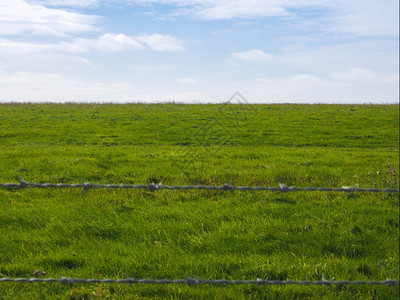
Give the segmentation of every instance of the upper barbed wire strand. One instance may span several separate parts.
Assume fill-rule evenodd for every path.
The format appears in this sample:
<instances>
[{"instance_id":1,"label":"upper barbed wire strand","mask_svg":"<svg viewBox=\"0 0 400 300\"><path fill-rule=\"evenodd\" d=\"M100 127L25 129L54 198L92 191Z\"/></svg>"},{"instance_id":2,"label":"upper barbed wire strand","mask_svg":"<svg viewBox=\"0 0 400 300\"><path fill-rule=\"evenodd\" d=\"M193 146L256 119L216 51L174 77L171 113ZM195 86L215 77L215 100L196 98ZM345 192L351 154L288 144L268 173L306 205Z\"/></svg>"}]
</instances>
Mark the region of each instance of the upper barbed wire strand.
<instances>
[{"instance_id":1,"label":"upper barbed wire strand","mask_svg":"<svg viewBox=\"0 0 400 300\"><path fill-rule=\"evenodd\" d=\"M400 189L386 188L381 189L379 188L360 188L357 186L352 187L346 186L336 188L324 187L309 187L287 186L283 184L279 184L279 187L253 186L234 186L229 184L225 184L221 186L195 185L184 185L180 186L170 185L165 185L152 183L144 185L126 184L107 184L79 183L75 184L57 183L37 183L20 180L19 183L0 183L0 187L21 189L26 188L80 188L84 190L91 189L100 189L104 188L109 189L147 189L151 191L162 190L213 190L236 191L234 190L243 191L265 191L286 192L305 191L312 192L310 191L325 192L358 192L381 193L379 192L388 193L396 193L400 192Z\"/></svg>"},{"instance_id":2,"label":"upper barbed wire strand","mask_svg":"<svg viewBox=\"0 0 400 300\"><path fill-rule=\"evenodd\" d=\"M63 277L59 278L0 278L0 282L17 282L40 283L59 283L63 284L80 283L109 283L132 284L176 284L199 285L207 284L222 285L239 285L243 284L264 285L323 285L327 286L332 285L378 285L395 286L400 284L400 281L388 279L384 281L341 281L329 280L315 281L305 281L283 280L264 280L260 279L254 280L230 280L218 279L214 280L210 279L203 279L186 277L186 279L138 279L134 278L120 279L96 279L70 278Z\"/></svg>"}]
</instances>

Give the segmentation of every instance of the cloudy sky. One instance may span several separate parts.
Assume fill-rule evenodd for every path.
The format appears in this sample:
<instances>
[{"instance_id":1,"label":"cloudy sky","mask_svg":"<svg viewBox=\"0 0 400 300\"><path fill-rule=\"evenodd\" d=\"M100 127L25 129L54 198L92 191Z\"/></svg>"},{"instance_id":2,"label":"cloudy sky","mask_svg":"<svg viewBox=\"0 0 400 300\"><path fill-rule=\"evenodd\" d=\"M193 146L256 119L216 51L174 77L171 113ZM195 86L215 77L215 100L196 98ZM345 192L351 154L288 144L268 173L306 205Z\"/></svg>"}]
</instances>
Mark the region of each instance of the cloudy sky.
<instances>
[{"instance_id":1,"label":"cloudy sky","mask_svg":"<svg viewBox=\"0 0 400 300\"><path fill-rule=\"evenodd\" d=\"M51 101L128 102L132 101L151 102L169 101L192 102L220 102L228 100L234 92L240 91L249 102L275 103L279 102L328 103L395 103L399 101L399 0L160 0L0 0L0 102L13 101Z\"/></svg>"}]
</instances>

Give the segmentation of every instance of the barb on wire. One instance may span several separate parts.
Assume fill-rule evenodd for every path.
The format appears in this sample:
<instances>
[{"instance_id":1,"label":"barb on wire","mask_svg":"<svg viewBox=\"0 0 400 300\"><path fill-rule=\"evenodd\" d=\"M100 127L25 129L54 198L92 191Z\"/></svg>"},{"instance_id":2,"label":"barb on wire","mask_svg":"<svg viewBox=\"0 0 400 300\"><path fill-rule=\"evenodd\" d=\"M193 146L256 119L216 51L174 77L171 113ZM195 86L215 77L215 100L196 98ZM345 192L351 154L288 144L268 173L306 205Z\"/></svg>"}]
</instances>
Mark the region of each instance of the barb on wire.
<instances>
[{"instance_id":1,"label":"barb on wire","mask_svg":"<svg viewBox=\"0 0 400 300\"><path fill-rule=\"evenodd\" d=\"M214 280L208 279L191 278L187 276L186 279L138 279L134 278L120 279L94 279L72 278L62 277L58 279L56 278L0 278L0 283L5 282L20 282L37 283L58 283L62 284L81 283L85 284L96 283L109 283L132 284L176 284L197 285L204 285L208 284L219 285L240 285L244 284L257 285L330 285L378 285L395 286L400 284L400 281L388 279L384 281L330 281L324 279L320 281L305 281L283 280L264 280L260 279L254 280L228 280L218 279Z\"/></svg>"},{"instance_id":2,"label":"barb on wire","mask_svg":"<svg viewBox=\"0 0 400 300\"><path fill-rule=\"evenodd\" d=\"M56 183L40 183L26 182L21 179L18 183L0 183L0 187L21 189L26 188L81 188L83 192L89 189L99 189L103 188L112 189L146 189L152 192L159 190L214 190L233 191L237 190L242 191L264 191L287 192L305 191L312 192L310 191L327 192L362 192L377 193L381 192L390 193L396 193L400 192L400 189L388 188L384 189L374 188L360 188L357 186L352 187L346 186L337 188L321 187L307 187L287 186L283 184L279 184L279 187L249 186L234 186L229 184L225 184L221 186L193 185L173 186L175 185L166 185L151 183L145 185L125 184L94 184L86 182L76 184Z\"/></svg>"}]
</instances>

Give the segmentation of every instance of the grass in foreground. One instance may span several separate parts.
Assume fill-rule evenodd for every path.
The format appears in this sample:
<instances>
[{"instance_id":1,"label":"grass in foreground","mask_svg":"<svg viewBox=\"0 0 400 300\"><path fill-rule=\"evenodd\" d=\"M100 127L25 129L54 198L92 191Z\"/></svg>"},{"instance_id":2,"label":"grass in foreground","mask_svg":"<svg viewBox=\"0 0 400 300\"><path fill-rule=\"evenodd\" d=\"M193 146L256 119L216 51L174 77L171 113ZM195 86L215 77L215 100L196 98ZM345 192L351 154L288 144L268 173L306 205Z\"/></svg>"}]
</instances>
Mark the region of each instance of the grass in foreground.
<instances>
[{"instance_id":1,"label":"grass in foreground","mask_svg":"<svg viewBox=\"0 0 400 300\"><path fill-rule=\"evenodd\" d=\"M182 191L90 190L83 193L73 189L44 189L11 190L1 189L0 195L0 277L30 277L35 269L47 271L46 277L125 278L127 274L141 278L184 278L188 276L215 279L232 279L321 280L323 275L326 279L347 280L372 280L399 279L399 218L398 194L291 193ZM398 122L398 106L273 105L268 106L166 105L4 105L0 106L0 182L8 182L20 179L41 182L145 183L153 181L168 184L201 184L218 185L229 182L236 185L268 185L329 186L358 185L362 187L398 188L399 181ZM278 298L398 298L398 287L355 286L337 287L293 286L270 286L266 288L253 286L187 286L177 285L159 286L83 285L62 286L58 285L1 284L0 298L9 299L37 298L68 298L72 299L103 298Z\"/></svg>"}]
</instances>

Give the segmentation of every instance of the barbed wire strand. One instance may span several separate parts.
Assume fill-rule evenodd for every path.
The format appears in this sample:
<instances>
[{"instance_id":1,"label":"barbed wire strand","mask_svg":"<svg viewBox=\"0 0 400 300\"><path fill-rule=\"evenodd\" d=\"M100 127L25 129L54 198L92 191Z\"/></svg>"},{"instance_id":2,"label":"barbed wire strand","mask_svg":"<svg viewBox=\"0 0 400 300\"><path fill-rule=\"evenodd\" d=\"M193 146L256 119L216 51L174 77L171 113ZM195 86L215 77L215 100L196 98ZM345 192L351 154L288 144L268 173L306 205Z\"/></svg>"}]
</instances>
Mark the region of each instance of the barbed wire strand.
<instances>
[{"instance_id":1,"label":"barbed wire strand","mask_svg":"<svg viewBox=\"0 0 400 300\"><path fill-rule=\"evenodd\" d=\"M109 189L147 189L153 192L157 190L216 190L233 191L237 190L242 191L265 191L286 192L305 191L310 192L314 191L321 192L347 192L351 193L356 192L361 192L378 193L382 192L387 193L396 193L400 192L400 189L386 188L382 189L378 188L364 188L345 186L339 188L319 187L307 187L287 186L284 184L279 184L279 187L251 186L234 186L229 184L225 184L221 186L193 185L185 185L181 186L167 185L152 183L144 185L126 184L94 184L86 182L74 184L58 183L37 183L20 180L19 183L0 183L0 187L21 189L26 188L80 188L84 191L90 189L100 189L104 188Z\"/></svg>"},{"instance_id":2,"label":"barbed wire strand","mask_svg":"<svg viewBox=\"0 0 400 300\"><path fill-rule=\"evenodd\" d=\"M303 281L281 280L265 280L261 279L253 280L228 280L220 279L216 280L193 278L188 277L185 279L137 279L133 278L121 279L94 279L72 278L63 277L59 278L0 278L0 283L5 282L12 282L45 283L58 283L62 284L81 283L87 284L94 283L109 283L132 284L176 284L199 285L211 284L214 285L240 285L244 284L257 285L327 285L325 286L334 285L378 285L395 286L400 284L400 281L388 279L384 281L331 281L327 280L317 281Z\"/></svg>"}]
</instances>

